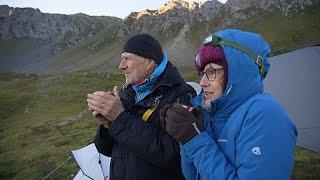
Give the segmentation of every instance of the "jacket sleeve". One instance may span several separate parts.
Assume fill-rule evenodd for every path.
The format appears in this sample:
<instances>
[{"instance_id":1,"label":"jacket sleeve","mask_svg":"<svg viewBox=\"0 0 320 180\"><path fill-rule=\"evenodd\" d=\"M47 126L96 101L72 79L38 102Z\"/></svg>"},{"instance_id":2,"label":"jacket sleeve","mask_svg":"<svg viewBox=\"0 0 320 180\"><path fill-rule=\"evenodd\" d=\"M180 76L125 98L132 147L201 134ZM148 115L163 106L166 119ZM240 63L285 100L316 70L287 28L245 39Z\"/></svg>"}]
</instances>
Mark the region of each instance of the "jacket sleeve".
<instances>
[{"instance_id":1,"label":"jacket sleeve","mask_svg":"<svg viewBox=\"0 0 320 180\"><path fill-rule=\"evenodd\" d=\"M109 135L108 129L106 128L102 125L101 124L97 131L94 141L94 142L99 153L100 153L106 156L111 157L113 145L114 145L114 139L113 137Z\"/></svg>"},{"instance_id":2,"label":"jacket sleeve","mask_svg":"<svg viewBox=\"0 0 320 180\"><path fill-rule=\"evenodd\" d=\"M287 115L280 106L270 103L271 104L254 103L254 108L250 108L241 127L239 127L240 130L235 138L235 152L228 158L234 158L233 164L219 148L215 140L206 132L201 133L183 145L182 147L189 159L193 160L194 165L199 173L201 178L206 179L290 179L294 161L294 155L296 139L296 132L295 127Z\"/></svg>"},{"instance_id":3,"label":"jacket sleeve","mask_svg":"<svg viewBox=\"0 0 320 180\"><path fill-rule=\"evenodd\" d=\"M185 149L181 148L180 150L181 162L181 166L184 177L188 180L198 180L198 173L196 167L195 167L193 162L192 159L188 158L188 155L187 157Z\"/></svg>"},{"instance_id":4,"label":"jacket sleeve","mask_svg":"<svg viewBox=\"0 0 320 180\"><path fill-rule=\"evenodd\" d=\"M180 150L179 143L172 137L162 128L158 125L148 122L143 121L139 116L136 116L125 111L120 114L110 126L109 129L109 133L114 139L117 143L126 145L130 152L134 153L139 157L152 164L161 168L176 168L181 166L180 161ZM183 98L182 102L186 104L190 104L190 98L189 94L195 96L195 92L192 87L184 83L182 88L177 86L173 89L173 93L167 92L172 97L167 99L166 104L176 102L178 97ZM159 121L159 110L162 108L160 107L155 110L150 118L152 118Z\"/></svg>"},{"instance_id":5,"label":"jacket sleeve","mask_svg":"<svg viewBox=\"0 0 320 180\"><path fill-rule=\"evenodd\" d=\"M125 144L129 150L129 151L135 153L139 157L159 167L163 168L180 167L180 158L179 154L180 150L179 145L166 131L161 128L156 126L151 123L145 122L140 118L129 113L124 111L119 115L109 128L109 132L112 137L119 143ZM158 113L154 118L159 118Z\"/></svg>"}]
</instances>

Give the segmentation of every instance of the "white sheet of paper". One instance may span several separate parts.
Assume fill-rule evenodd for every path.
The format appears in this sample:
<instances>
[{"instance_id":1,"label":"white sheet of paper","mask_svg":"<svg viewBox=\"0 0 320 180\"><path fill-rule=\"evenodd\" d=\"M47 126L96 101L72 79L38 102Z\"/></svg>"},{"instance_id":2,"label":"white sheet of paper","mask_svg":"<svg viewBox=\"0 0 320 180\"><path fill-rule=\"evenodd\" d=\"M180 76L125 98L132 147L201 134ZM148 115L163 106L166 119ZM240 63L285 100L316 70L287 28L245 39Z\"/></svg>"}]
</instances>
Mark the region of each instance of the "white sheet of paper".
<instances>
[{"instance_id":1,"label":"white sheet of paper","mask_svg":"<svg viewBox=\"0 0 320 180\"><path fill-rule=\"evenodd\" d=\"M104 154L100 154L100 158L102 167L102 169L104 176L109 176L110 166L111 158L103 155Z\"/></svg>"},{"instance_id":2,"label":"white sheet of paper","mask_svg":"<svg viewBox=\"0 0 320 180\"><path fill-rule=\"evenodd\" d=\"M84 175L82 171L80 169L77 174L74 178L73 180L91 180L91 179Z\"/></svg>"},{"instance_id":3,"label":"white sheet of paper","mask_svg":"<svg viewBox=\"0 0 320 180\"><path fill-rule=\"evenodd\" d=\"M75 159L80 168L80 170L74 179L78 178L81 179L86 179L86 175L93 179L98 180L103 180L105 176L109 176L109 172L110 160L112 159L101 154L100 153L100 158L98 152L94 144L93 143L89 145L78 150L73 150L72 152ZM99 157L101 161L101 166L99 163Z\"/></svg>"}]
</instances>

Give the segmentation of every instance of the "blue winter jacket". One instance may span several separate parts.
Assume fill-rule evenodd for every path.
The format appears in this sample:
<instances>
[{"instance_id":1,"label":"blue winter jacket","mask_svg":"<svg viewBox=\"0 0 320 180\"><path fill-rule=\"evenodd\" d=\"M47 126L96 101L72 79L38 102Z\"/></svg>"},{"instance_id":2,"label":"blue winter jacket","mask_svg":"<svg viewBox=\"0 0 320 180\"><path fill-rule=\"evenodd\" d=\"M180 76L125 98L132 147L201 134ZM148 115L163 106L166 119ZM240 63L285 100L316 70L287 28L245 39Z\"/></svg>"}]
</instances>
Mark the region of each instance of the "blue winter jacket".
<instances>
[{"instance_id":1,"label":"blue winter jacket","mask_svg":"<svg viewBox=\"0 0 320 180\"><path fill-rule=\"evenodd\" d=\"M279 180L290 179L293 167L296 139L297 134L295 126L283 108L268 94L264 93L263 83L263 79L254 60L239 50L227 46L223 46L228 66L228 80L226 89L221 97L211 102L211 110L206 110L203 108L205 120L205 126L206 130L181 146L182 169L186 179L242 179L246 180L257 179L264 179ZM264 64L267 70L270 68L267 56L270 51L269 46L258 34L229 29L214 34L226 40L234 41L250 49L264 58ZM202 108L203 92L192 101L194 107Z\"/></svg>"}]
</instances>

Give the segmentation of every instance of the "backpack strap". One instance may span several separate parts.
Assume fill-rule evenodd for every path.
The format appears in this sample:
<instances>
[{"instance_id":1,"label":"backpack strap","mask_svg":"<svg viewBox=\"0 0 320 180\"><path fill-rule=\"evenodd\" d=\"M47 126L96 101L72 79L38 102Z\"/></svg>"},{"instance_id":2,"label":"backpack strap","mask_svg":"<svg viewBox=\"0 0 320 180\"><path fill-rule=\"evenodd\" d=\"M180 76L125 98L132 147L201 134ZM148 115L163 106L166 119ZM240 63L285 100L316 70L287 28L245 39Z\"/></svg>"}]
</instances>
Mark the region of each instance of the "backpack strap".
<instances>
[{"instance_id":1,"label":"backpack strap","mask_svg":"<svg viewBox=\"0 0 320 180\"><path fill-rule=\"evenodd\" d=\"M162 97L162 95L161 95L157 97L156 97L150 109L149 107L142 116L142 120L146 122L152 114L157 108L160 103L160 101Z\"/></svg>"}]
</instances>

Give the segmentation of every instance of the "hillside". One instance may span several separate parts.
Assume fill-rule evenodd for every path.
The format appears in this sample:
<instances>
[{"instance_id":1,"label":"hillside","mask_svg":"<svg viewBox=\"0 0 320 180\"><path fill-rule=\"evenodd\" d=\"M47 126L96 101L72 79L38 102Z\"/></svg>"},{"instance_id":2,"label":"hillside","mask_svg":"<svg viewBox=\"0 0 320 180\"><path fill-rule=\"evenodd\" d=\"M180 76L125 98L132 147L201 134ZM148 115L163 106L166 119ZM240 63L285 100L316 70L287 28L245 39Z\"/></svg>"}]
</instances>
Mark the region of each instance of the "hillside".
<instances>
[{"instance_id":1,"label":"hillside","mask_svg":"<svg viewBox=\"0 0 320 180\"><path fill-rule=\"evenodd\" d=\"M93 70L109 72L117 66L123 42L132 34L141 33L149 33L157 37L161 42L165 50L177 66L183 66L191 64L194 53L204 37L209 33L226 28L238 28L262 34L269 43L276 54L282 51L276 52L278 50L291 45L285 52L297 48L320 43L319 39L320 25L320 4L318 0L312 1L261 0L257 1L241 0L229 0L225 5L215 0L205 2L201 4L176 0L171 0L158 9L131 13L123 20L115 17L95 16L89 16L82 14L66 15L41 13L39 9L23 8L12 8L8 6L0 6L0 71L30 72L37 73L59 73L71 72L79 70ZM293 45L305 41L309 42L298 46Z\"/></svg>"},{"instance_id":2,"label":"hillside","mask_svg":"<svg viewBox=\"0 0 320 180\"><path fill-rule=\"evenodd\" d=\"M123 81L123 75L116 71L111 73L83 72L79 72L57 75L28 75L12 73L0 73L0 175L0 179L41 179L51 172L60 164L67 159L67 155L71 150L78 149L92 142L94 136L99 122L93 118L87 109L86 98L86 94L98 90L110 90L114 84L122 85ZM297 147L295 168L293 174L293 179L316 179L320 172L320 154L309 151L309 150ZM77 173L78 168L74 160L71 159L53 174L49 179L69 179ZM189 81L197 81L196 74L186 68L183 72L184 77Z\"/></svg>"},{"instance_id":3,"label":"hillside","mask_svg":"<svg viewBox=\"0 0 320 180\"><path fill-rule=\"evenodd\" d=\"M92 142L94 135L99 124L87 110L86 95L97 90L110 90L115 85L123 85L124 77L116 68L119 62L120 54L123 43L132 34L145 32L156 36L160 41L174 64L180 68L184 78L188 81L199 81L192 67L192 59L203 38L209 33L226 28L236 28L261 33L270 44L273 50L273 55L316 44L320 44L320 5L319 0L229 0L225 5L215 0L205 2L201 4L176 0L171 0L158 9L131 13L124 19L104 16L96 17L83 14L67 15L42 13L39 9L25 8L13 8L5 5L0 7L0 179L42 179L59 165L67 159L70 150L78 149ZM295 156L296 161L292 179L318 179L320 172L320 154L298 147ZM70 179L79 171L75 161L71 159L53 174L49 179Z\"/></svg>"}]
</instances>

